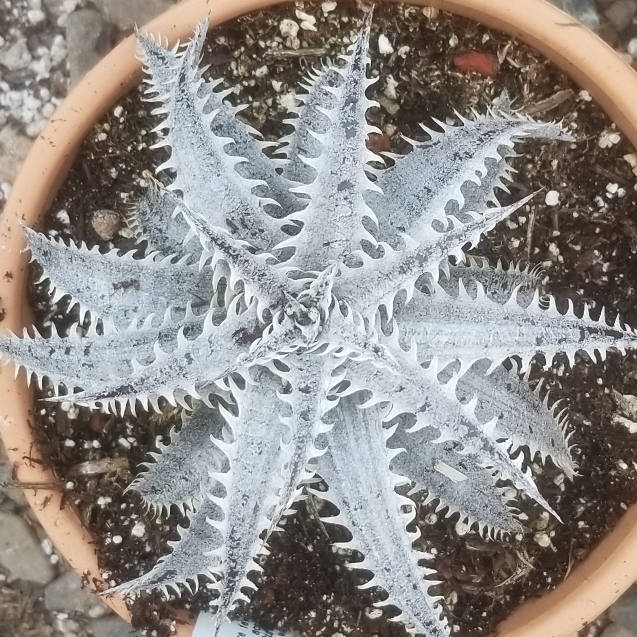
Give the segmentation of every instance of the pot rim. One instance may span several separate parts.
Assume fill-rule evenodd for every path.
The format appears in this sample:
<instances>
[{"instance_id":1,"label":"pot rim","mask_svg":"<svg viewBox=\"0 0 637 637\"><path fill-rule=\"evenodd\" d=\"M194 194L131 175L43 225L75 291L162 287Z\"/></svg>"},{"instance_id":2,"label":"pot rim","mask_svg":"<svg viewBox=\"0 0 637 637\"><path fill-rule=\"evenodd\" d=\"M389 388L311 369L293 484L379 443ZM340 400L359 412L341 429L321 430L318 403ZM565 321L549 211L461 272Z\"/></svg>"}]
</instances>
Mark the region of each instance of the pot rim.
<instances>
[{"instance_id":1,"label":"pot rim","mask_svg":"<svg viewBox=\"0 0 637 637\"><path fill-rule=\"evenodd\" d=\"M27 260L21 224L33 225L47 209L62 184L81 144L96 121L141 79L141 65L135 55L134 36L129 37L98 63L73 89L35 141L16 180L0 221L1 264L14 275L0 279L0 300L6 313L1 325L16 332L28 323L29 311L26 301ZM607 45L577 21L544 0L409 0L409 4L434 7L455 13L503 31L536 48L588 91L637 148L637 74ZM555 590L523 604L497 629L502 637L566 637L588 623L614 602L637 578L637 507L635 503L596 548ZM5 418L0 425L0 433L19 482L44 486L25 488L25 494L34 512L58 550L95 590L107 587L100 574L90 534L82 526L73 508L64 505L62 486L52 472L41 465L33 434L34 406L22 372L15 383L9 366L0 369L0 400ZM194 24L209 16L211 27L255 10L271 7L291 0L235 0L231 3L218 0L186 0L149 23L142 29L173 41L190 37ZM130 621L130 615L122 599L110 595L105 601L120 615ZM187 621L177 629L178 637L190 637L193 627Z\"/></svg>"}]
</instances>

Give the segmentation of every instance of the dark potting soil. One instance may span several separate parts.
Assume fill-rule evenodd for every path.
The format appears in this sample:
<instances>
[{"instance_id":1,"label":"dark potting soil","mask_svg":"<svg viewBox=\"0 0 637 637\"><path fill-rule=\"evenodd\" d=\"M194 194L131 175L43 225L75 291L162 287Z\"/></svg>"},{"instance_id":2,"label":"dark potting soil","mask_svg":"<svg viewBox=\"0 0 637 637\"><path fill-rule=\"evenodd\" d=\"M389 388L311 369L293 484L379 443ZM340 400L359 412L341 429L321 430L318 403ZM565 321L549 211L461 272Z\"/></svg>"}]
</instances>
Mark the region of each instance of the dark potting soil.
<instances>
[{"instance_id":1,"label":"dark potting soil","mask_svg":"<svg viewBox=\"0 0 637 637\"><path fill-rule=\"evenodd\" d=\"M505 88L518 106L530 109L537 117L564 121L577 137L577 144L526 143L509 193L498 193L503 204L539 190L530 204L489 234L474 252L492 258L541 264L547 276L546 289L559 296L597 302L621 315L628 324L637 325L634 283L637 279L637 181L631 167L633 149L586 93L535 51L504 35L463 19L416 8L379 5L375 10L371 49L372 71L381 78L369 91L382 104L368 116L384 133L369 140L374 149L409 150L399 134L425 139L418 123L459 113L470 116L472 107L483 113ZM572 368L561 358L544 374L553 399L567 399L580 476L570 483L556 467L531 465L543 494L562 517L563 523L547 518L525 498L520 505L528 517L528 534L491 542L463 529L457 534L454 519L447 519L432 506L419 505L417 521L423 533L419 544L435 555L432 565L439 572L448 616L458 635L489 634L520 602L555 586L577 565L637 498L637 438L610 420L617 410L612 393L637 395L637 356L612 354L601 364L580 357ZM168 519L148 517L135 493L122 493L148 452L179 420L178 410L136 418L105 415L67 405L41 404L38 438L67 495L95 537L104 578L113 584L135 577L151 568L184 520L175 512ZM288 627L299 635L405 635L404 629L370 606L379 595L355 588L366 578L345 568L345 556L331 548L327 534L336 538L337 530L322 527L312 506L301 505L299 514L287 522L285 533L273 536L262 582L250 606L239 611ZM305 72L325 54L334 58L357 33L362 13L356 5L326 3L302 9L316 19L316 31L300 29L297 35L280 36L281 20L308 21L290 6L249 16L210 31L204 62L212 65L211 73L239 86L236 100L250 105L241 115L271 141L286 133L283 107ZM40 229L92 244L100 242L90 223L95 210L110 209L124 217L130 204L144 192L144 173L162 162L162 151L149 151L155 122L136 89L96 124ZM197 594L164 601L159 594L144 595L132 605L135 626L168 635L178 608L196 613L209 608L211 596L204 583ZM64 301L51 306L44 286L33 284L31 292L38 325L45 334L52 321L64 329L73 319ZM105 461L109 472L80 476L77 467L91 460ZM117 247L130 247L135 243L125 229L114 239ZM379 55L378 35L386 35L395 52ZM559 205L549 206L545 201L549 191L558 192ZM479 64L483 74L467 71Z\"/></svg>"}]
</instances>

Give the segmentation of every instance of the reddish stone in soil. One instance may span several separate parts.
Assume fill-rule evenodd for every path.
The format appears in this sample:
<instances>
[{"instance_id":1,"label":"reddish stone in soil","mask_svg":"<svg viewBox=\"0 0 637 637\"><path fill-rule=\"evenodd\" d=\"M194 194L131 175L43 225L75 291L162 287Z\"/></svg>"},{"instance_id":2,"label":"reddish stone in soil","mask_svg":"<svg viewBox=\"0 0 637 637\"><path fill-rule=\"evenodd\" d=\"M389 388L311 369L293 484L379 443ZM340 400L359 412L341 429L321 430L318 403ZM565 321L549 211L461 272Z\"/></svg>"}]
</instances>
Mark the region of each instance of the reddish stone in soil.
<instances>
[{"instance_id":1,"label":"reddish stone in soil","mask_svg":"<svg viewBox=\"0 0 637 637\"><path fill-rule=\"evenodd\" d=\"M389 151L391 147L390 137L385 133L379 134L375 133L371 133L367 140L367 147L374 152Z\"/></svg>"},{"instance_id":2,"label":"reddish stone in soil","mask_svg":"<svg viewBox=\"0 0 637 637\"><path fill-rule=\"evenodd\" d=\"M266 588L262 598L261 603L266 606L271 604L275 601L275 597L273 589L271 587L267 587L269 588Z\"/></svg>"},{"instance_id":3,"label":"reddish stone in soil","mask_svg":"<svg viewBox=\"0 0 637 637\"><path fill-rule=\"evenodd\" d=\"M90 429L96 433L101 433L104 429L106 424L106 420L103 414L99 412L94 412L91 416L89 421L89 425Z\"/></svg>"},{"instance_id":4,"label":"reddish stone in soil","mask_svg":"<svg viewBox=\"0 0 637 637\"><path fill-rule=\"evenodd\" d=\"M495 77L499 70L500 66L497 58L493 55L489 53L476 51L469 51L456 55L453 59L454 66L464 72L474 72L487 77Z\"/></svg>"}]
</instances>

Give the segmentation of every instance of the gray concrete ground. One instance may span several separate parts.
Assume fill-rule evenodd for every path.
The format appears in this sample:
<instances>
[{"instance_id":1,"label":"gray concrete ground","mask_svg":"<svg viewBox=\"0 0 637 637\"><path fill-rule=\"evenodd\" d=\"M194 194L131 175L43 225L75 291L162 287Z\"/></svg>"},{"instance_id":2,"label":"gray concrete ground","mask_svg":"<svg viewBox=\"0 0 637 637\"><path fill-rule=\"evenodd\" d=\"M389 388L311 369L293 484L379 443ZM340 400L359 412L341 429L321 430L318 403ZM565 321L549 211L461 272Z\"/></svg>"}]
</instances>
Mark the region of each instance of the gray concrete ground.
<instances>
[{"instance_id":1,"label":"gray concrete ground","mask_svg":"<svg viewBox=\"0 0 637 637\"><path fill-rule=\"evenodd\" d=\"M20 165L31 144L68 90L118 39L171 5L173 0L10 0L0 0L0 207L8 195ZM79 577L71 571L35 522L21 492L15 489L0 487L0 637L89 637L129 637L131 628L110 614L99 598L82 587ZM637 60L637 0L551 0L595 29L629 61ZM592 637L637 637L637 587L633 587L610 611L582 633ZM0 448L0 485L11 480L11 470Z\"/></svg>"}]
</instances>

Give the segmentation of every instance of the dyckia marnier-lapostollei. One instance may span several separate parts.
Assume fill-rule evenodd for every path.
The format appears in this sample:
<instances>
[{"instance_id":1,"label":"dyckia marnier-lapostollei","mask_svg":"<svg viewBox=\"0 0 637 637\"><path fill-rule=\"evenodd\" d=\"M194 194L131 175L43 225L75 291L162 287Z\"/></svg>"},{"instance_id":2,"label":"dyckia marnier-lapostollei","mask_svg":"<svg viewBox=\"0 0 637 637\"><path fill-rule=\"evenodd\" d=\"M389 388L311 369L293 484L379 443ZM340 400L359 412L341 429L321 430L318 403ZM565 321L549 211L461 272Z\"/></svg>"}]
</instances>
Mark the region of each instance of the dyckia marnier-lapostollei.
<instances>
[{"instance_id":1,"label":"dyckia marnier-lapostollei","mask_svg":"<svg viewBox=\"0 0 637 637\"><path fill-rule=\"evenodd\" d=\"M410 140L413 150L404 156L392 155L390 168L367 147L366 111L376 104L366 96L370 16L359 38L340 62L311 74L288 122L292 130L273 160L257 132L238 120L218 81L205 82L198 66L207 25L201 24L187 47L167 51L143 34L138 37L149 82L148 95L162 117L160 145L170 148L170 158L160 167L169 185L152 184L130 221L147 246L145 258L62 243L27 229L28 246L54 288L53 300L68 295L93 322L87 332L75 327L68 336L3 336L0 345L6 359L69 392L52 399L118 411L157 408L162 400L185 406L182 429L157 451L131 486L152 510L166 512L176 505L191 521L151 571L114 589L126 595L147 589L196 589L202 577L217 591L218 617L223 618L254 584L248 575L261 569L256 560L296 499L308 491L334 504L339 513L323 521L348 528L352 538L346 545L365 557L349 566L374 573L364 587L378 586L386 592L383 604L399 608L393 617L420 634L438 637L450 633L439 599L429 594L433 571L420 564L429 557L411 546L418 535L405 529L414 518L414 503L395 489L408 483L477 531L490 537L522 531L518 511L497 480L504 479L552 513L523 464L521 451L552 461L571 478L575 470L566 439L564 417L520 374L538 353L550 364L555 354L631 348L637 339L630 329L558 311L554 301L540 300L534 271L497 267L465 257L463 250L529 201L529 197L502 207L494 193L509 176L514 144L526 138L571 140L559 125L534 121L505 108L452 126L437 122L426 143ZM522 363L509 372L502 364L513 355ZM325 481L327 492L311 489L316 476Z\"/></svg>"}]
</instances>

